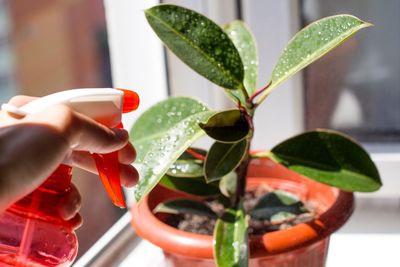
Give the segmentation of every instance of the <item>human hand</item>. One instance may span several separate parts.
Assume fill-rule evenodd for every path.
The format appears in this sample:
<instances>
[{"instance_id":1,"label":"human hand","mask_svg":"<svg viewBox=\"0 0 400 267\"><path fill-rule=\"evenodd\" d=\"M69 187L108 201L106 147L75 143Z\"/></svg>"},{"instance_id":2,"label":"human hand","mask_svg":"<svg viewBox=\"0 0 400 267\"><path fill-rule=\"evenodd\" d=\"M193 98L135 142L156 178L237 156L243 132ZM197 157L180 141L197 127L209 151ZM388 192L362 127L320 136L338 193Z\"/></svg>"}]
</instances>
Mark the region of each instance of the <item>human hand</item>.
<instances>
[{"instance_id":1,"label":"human hand","mask_svg":"<svg viewBox=\"0 0 400 267\"><path fill-rule=\"evenodd\" d=\"M133 186L139 177L135 168L130 165L134 160L136 155L134 148L128 141L128 133L121 129L110 129L81 114L75 112L63 105L57 105L46 109L39 113L26 116L22 118L3 111L0 112L0 155L4 155L0 161L0 211L5 209L12 203L31 192L41 184L61 162L66 160L73 165L92 172L97 173L95 162L90 153L107 153L118 150L120 165L121 182L125 186ZM80 204L80 198L76 188L71 190L71 196L67 197L64 205L60 205L60 212L64 212L64 218L69 219L77 215ZM18 96L11 99L9 103L15 106L21 106L33 100L34 98L23 96Z\"/></svg>"},{"instance_id":2,"label":"human hand","mask_svg":"<svg viewBox=\"0 0 400 267\"><path fill-rule=\"evenodd\" d=\"M81 196L78 190L74 184L71 184L71 186L69 190L63 194L59 200L58 206L57 206L59 214L63 220L68 221L70 226L76 229L80 227L82 224L82 218L79 213L79 211L81 207Z\"/></svg>"}]
</instances>

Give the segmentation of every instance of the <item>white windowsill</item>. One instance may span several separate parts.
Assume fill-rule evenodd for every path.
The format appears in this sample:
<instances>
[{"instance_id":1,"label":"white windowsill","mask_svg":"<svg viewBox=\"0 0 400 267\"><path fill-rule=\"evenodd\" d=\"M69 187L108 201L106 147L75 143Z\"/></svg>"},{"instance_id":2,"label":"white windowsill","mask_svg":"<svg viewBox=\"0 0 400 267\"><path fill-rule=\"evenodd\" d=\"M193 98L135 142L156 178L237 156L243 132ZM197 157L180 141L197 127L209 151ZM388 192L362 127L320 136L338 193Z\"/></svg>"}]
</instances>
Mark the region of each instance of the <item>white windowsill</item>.
<instances>
[{"instance_id":1,"label":"white windowsill","mask_svg":"<svg viewBox=\"0 0 400 267\"><path fill-rule=\"evenodd\" d=\"M333 234L331 238L329 252L326 267L352 267L356 266L371 267L381 266L390 267L400 266L400 257L398 253L398 244L400 244L400 234ZM161 250L147 241L141 241L134 251L118 266L121 267L136 266L147 267L166 267L163 263L163 255Z\"/></svg>"}]
</instances>

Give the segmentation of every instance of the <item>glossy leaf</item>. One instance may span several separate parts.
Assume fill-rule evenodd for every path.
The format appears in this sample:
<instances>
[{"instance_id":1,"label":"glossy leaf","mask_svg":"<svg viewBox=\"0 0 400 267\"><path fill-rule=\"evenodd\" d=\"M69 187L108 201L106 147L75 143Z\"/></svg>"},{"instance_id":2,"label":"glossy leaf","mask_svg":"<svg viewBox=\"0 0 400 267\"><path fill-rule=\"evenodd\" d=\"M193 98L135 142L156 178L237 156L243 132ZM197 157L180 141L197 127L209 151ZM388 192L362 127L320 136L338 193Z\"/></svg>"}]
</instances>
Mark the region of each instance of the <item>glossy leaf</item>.
<instances>
[{"instance_id":1,"label":"glossy leaf","mask_svg":"<svg viewBox=\"0 0 400 267\"><path fill-rule=\"evenodd\" d=\"M280 190L276 190L276 191L268 193L261 198L251 212L251 216L256 219L261 220L270 220L274 216L282 212L297 215L308 211L304 206L304 204L300 201L298 197L290 193Z\"/></svg>"},{"instance_id":2,"label":"glossy leaf","mask_svg":"<svg viewBox=\"0 0 400 267\"><path fill-rule=\"evenodd\" d=\"M178 160L174 162L168 170L167 173L169 176L180 177L200 177L204 176L203 171L203 161L197 160L179 160L178 158Z\"/></svg>"},{"instance_id":3,"label":"glossy leaf","mask_svg":"<svg viewBox=\"0 0 400 267\"><path fill-rule=\"evenodd\" d=\"M285 141L273 148L271 152L272 159L284 165L289 169L320 182L346 190L352 191L369 192L378 190L382 185L379 174L376 167L366 151L358 144L353 140L346 136L337 132L324 130L319 130L301 134Z\"/></svg>"},{"instance_id":4,"label":"glossy leaf","mask_svg":"<svg viewBox=\"0 0 400 267\"><path fill-rule=\"evenodd\" d=\"M212 183L206 183L205 179L204 177L196 178L189 178L175 177L164 175L160 181L160 185L168 188L172 190L179 191L194 195L201 196L211 196L218 195L220 192L218 186Z\"/></svg>"},{"instance_id":5,"label":"glossy leaf","mask_svg":"<svg viewBox=\"0 0 400 267\"><path fill-rule=\"evenodd\" d=\"M217 221L214 230L214 254L216 263L218 267L233 267L231 266L243 267L248 266L248 253L249 255L247 236L247 223L244 210L241 208L237 210L231 209L225 210L225 214L219 219Z\"/></svg>"},{"instance_id":6,"label":"glossy leaf","mask_svg":"<svg viewBox=\"0 0 400 267\"><path fill-rule=\"evenodd\" d=\"M237 109L236 109L219 112L210 117L208 121L200 126L207 134L209 136L217 141L230 143L237 142L241 140L247 136L249 132L249 125L247 121L244 117L242 113Z\"/></svg>"},{"instance_id":7,"label":"glossy leaf","mask_svg":"<svg viewBox=\"0 0 400 267\"><path fill-rule=\"evenodd\" d=\"M153 29L159 37L169 49L191 68L203 76L216 84L228 89L239 89L244 88L243 83L244 71L240 56L234 45L225 32L216 24L204 16L192 10L177 6L171 5L160 5L151 8L145 11L146 18Z\"/></svg>"},{"instance_id":8,"label":"glossy leaf","mask_svg":"<svg viewBox=\"0 0 400 267\"><path fill-rule=\"evenodd\" d=\"M153 212L156 213L162 212L172 214L187 214L202 215L207 216L212 218L216 218L217 216L207 205L201 202L196 201L187 199L173 199L175 200L170 200L159 204L154 208Z\"/></svg>"},{"instance_id":9,"label":"glossy leaf","mask_svg":"<svg viewBox=\"0 0 400 267\"><path fill-rule=\"evenodd\" d=\"M335 16L327 17L312 23L297 33L288 44L273 70L271 79L272 83L266 93L270 92L272 90L285 80L324 55L343 42L358 31L363 28L371 26L372 25L350 15L337 15Z\"/></svg>"},{"instance_id":10,"label":"glossy leaf","mask_svg":"<svg viewBox=\"0 0 400 267\"><path fill-rule=\"evenodd\" d=\"M192 143L205 133L198 125L199 123L207 120L213 113L205 105L198 101L190 98L179 97L177 98L170 98L155 105L141 115L132 128L130 133L131 139L137 151L137 161L141 178L135 190L135 197L138 201L145 195L151 191L172 164Z\"/></svg>"},{"instance_id":11,"label":"glossy leaf","mask_svg":"<svg viewBox=\"0 0 400 267\"><path fill-rule=\"evenodd\" d=\"M248 147L248 143L246 139L244 139L236 143L225 143L215 142L211 147L207 155L204 167L205 169L205 176L207 181L210 182L218 180L222 177L226 175L237 167L245 155Z\"/></svg>"},{"instance_id":12,"label":"glossy leaf","mask_svg":"<svg viewBox=\"0 0 400 267\"><path fill-rule=\"evenodd\" d=\"M221 179L219 183L219 187L222 194L227 197L233 197L236 191L237 180L237 176L236 172L231 172L229 173L223 177Z\"/></svg>"},{"instance_id":13,"label":"glossy leaf","mask_svg":"<svg viewBox=\"0 0 400 267\"><path fill-rule=\"evenodd\" d=\"M244 85L248 95L252 95L256 91L256 87L258 71L258 60L257 53L256 42L251 32L246 26L244 22L240 21L233 21L225 26L224 29L225 31L233 42L239 53L243 63L244 67ZM235 98L239 98L243 105L246 101L241 91L228 91L228 94L231 94L235 96Z\"/></svg>"}]
</instances>

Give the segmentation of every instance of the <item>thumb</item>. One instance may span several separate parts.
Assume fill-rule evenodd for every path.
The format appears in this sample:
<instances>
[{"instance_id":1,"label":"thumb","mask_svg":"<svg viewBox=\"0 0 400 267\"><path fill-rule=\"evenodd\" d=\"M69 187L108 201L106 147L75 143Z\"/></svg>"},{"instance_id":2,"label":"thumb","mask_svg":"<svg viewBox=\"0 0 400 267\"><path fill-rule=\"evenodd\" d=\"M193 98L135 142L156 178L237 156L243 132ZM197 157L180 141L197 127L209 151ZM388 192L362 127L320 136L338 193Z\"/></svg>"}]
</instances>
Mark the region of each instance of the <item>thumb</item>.
<instances>
[{"instance_id":1,"label":"thumb","mask_svg":"<svg viewBox=\"0 0 400 267\"><path fill-rule=\"evenodd\" d=\"M123 148L128 142L129 136L126 130L120 129L110 129L90 118L79 113L73 111L65 105L57 105L48 108L42 112L25 117L23 121L45 124L55 129L68 143L70 147L75 150L88 151L102 154L112 152Z\"/></svg>"}]
</instances>

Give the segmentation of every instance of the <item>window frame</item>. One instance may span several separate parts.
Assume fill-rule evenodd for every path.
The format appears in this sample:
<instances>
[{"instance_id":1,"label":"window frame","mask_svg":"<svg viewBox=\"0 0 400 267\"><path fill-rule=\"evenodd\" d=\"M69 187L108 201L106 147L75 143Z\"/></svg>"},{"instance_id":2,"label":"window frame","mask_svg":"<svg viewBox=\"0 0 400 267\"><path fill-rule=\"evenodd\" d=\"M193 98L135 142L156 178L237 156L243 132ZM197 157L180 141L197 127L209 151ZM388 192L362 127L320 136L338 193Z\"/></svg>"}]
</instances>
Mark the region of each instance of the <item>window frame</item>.
<instances>
[{"instance_id":1,"label":"window frame","mask_svg":"<svg viewBox=\"0 0 400 267\"><path fill-rule=\"evenodd\" d=\"M109 0L104 0L106 15L108 38L110 53L112 78L114 87L119 88L129 88L136 91L140 96L140 106L137 111L124 115L123 122L126 129L130 129L135 119L139 117L141 113L155 103L168 97L168 88L164 50L158 38L153 32L145 19L143 10L161 2L156 0L139 1L121 0L117 1Z\"/></svg>"}]
</instances>

